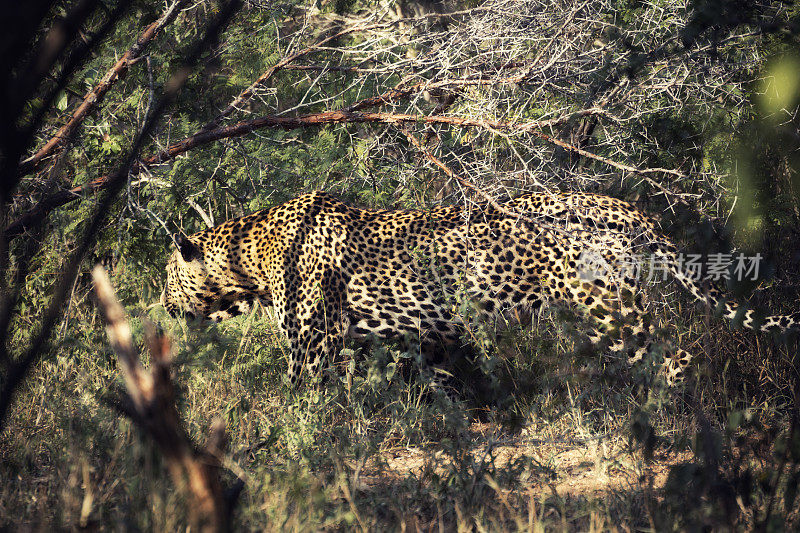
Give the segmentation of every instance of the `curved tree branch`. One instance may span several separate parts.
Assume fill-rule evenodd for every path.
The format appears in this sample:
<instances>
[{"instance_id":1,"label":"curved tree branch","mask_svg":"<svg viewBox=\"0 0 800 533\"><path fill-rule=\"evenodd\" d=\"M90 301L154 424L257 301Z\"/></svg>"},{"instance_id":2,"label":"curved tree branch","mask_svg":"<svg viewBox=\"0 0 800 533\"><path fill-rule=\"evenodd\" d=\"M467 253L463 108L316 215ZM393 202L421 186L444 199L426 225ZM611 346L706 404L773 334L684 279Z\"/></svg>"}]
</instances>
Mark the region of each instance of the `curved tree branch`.
<instances>
[{"instance_id":1,"label":"curved tree branch","mask_svg":"<svg viewBox=\"0 0 800 533\"><path fill-rule=\"evenodd\" d=\"M174 19L186 0L177 0L170 5L161 17L146 28L134 45L129 48L103 77L97 85L85 96L83 101L74 112L70 120L59 129L35 154L21 162L19 166L20 175L28 174L36 170L45 158L49 156L70 137L85 119L102 101L106 93L112 88L116 81L124 76L132 62L138 58L162 29Z\"/></svg>"},{"instance_id":2,"label":"curved tree branch","mask_svg":"<svg viewBox=\"0 0 800 533\"><path fill-rule=\"evenodd\" d=\"M682 178L689 176L677 170L658 168L642 169L592 153L545 134L540 130L577 117L606 113L601 108L591 108L553 119L523 122L485 120L454 116L439 116L385 113L365 113L343 110L307 114L296 117L268 116L198 133L175 143L158 153L134 164L131 168L131 173L136 173L146 168L169 161L193 149L222 139L239 137L261 129L269 128L289 130L346 123L376 123L400 125L417 123L446 125L458 127L510 131L517 133L530 133L547 142L618 169L641 175L663 173ZM81 186L58 192L44 199L6 228L5 237L10 240L24 232L26 228L54 209L83 197L88 193L104 190L108 183L108 176L101 176ZM667 193L665 189L654 181L646 178L648 182Z\"/></svg>"}]
</instances>

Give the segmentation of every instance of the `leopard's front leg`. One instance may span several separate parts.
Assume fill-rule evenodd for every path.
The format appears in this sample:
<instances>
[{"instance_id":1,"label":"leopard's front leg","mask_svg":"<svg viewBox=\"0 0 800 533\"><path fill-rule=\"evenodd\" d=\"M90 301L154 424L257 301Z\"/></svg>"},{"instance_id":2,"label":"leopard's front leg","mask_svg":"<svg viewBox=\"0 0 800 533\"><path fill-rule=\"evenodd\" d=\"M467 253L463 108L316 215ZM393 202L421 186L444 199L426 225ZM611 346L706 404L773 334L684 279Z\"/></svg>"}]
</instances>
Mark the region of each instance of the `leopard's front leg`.
<instances>
[{"instance_id":1,"label":"leopard's front leg","mask_svg":"<svg viewBox=\"0 0 800 533\"><path fill-rule=\"evenodd\" d=\"M302 371L304 366L310 376L316 376L320 374L324 366L330 364L343 345L344 335L347 329L342 311L343 295L343 284L336 272L327 272L319 276L312 276L300 283L293 295L289 295L282 311L282 324L290 345L290 352L288 366L288 376L292 386L298 386L302 378Z\"/></svg>"}]
</instances>

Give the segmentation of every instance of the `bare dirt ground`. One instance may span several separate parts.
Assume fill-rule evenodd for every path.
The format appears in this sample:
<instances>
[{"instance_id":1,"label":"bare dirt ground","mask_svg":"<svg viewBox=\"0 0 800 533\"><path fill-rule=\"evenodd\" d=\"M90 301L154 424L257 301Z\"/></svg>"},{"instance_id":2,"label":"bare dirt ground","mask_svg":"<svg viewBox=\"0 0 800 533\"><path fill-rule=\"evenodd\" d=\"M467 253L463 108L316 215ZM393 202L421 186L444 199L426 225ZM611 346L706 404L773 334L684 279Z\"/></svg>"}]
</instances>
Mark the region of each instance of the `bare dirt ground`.
<instances>
[{"instance_id":1,"label":"bare dirt ground","mask_svg":"<svg viewBox=\"0 0 800 533\"><path fill-rule=\"evenodd\" d=\"M525 430L514 436L504 436L485 424L473 424L470 429L475 437L465 451L475 472L491 464L496 469L511 467L520 461L528 461L538 475L531 476L530 490L535 494L555 494L574 497L600 497L611 492L634 491L645 489L658 490L664 486L670 467L686 458L686 454L666 453L656 454L652 461L645 461L640 452L633 451L625 439L615 436L559 439ZM386 451L380 463L372 462L365 465L359 477L360 485L365 488L381 483L406 478L411 474L420 479L426 471L442 472L448 467L447 458L442 452L424 448L399 448Z\"/></svg>"}]
</instances>

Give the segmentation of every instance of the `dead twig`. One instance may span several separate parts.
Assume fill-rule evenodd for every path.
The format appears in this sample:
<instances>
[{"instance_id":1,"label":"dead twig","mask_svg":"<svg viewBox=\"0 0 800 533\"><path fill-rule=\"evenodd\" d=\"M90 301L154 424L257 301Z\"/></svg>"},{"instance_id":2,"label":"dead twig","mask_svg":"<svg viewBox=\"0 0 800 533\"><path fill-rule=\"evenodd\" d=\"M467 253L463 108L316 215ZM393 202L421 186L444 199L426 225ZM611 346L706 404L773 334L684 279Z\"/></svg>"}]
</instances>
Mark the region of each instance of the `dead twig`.
<instances>
[{"instance_id":1,"label":"dead twig","mask_svg":"<svg viewBox=\"0 0 800 533\"><path fill-rule=\"evenodd\" d=\"M151 357L151 367L148 371L141 364L124 310L119 302L106 272L99 264L92 272L98 307L106 322L106 329L113 348L119 357L120 367L125 380L127 396L120 400L108 402L121 407L155 442L166 461L166 465L175 484L186 494L193 528L203 531L225 531L230 529L230 512L232 505L226 500L219 474L221 467L218 458L225 443L225 424L219 419L212 421L206 446L198 448L187 435L176 406L175 390L171 376L171 344L168 338L156 332L151 324L145 340Z\"/></svg>"}]
</instances>

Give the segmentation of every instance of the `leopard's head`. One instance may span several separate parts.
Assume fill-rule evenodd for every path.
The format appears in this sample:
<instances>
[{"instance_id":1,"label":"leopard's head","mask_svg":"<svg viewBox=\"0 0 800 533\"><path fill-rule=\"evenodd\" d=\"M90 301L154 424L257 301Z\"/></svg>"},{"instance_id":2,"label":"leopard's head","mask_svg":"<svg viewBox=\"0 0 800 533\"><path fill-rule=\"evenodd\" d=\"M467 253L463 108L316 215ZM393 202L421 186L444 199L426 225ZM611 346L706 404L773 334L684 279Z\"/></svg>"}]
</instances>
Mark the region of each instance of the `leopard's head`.
<instances>
[{"instance_id":1,"label":"leopard's head","mask_svg":"<svg viewBox=\"0 0 800 533\"><path fill-rule=\"evenodd\" d=\"M215 255L219 255L219 251L208 248L206 239L197 234L189 237L179 236L176 240L176 248L168 259L166 267L167 273L166 284L161 296L161 302L169 314L176 317L182 314L188 318L211 320L216 322L245 313L249 312L253 301L253 297L235 287L231 287L223 268L215 263Z\"/></svg>"}]
</instances>

